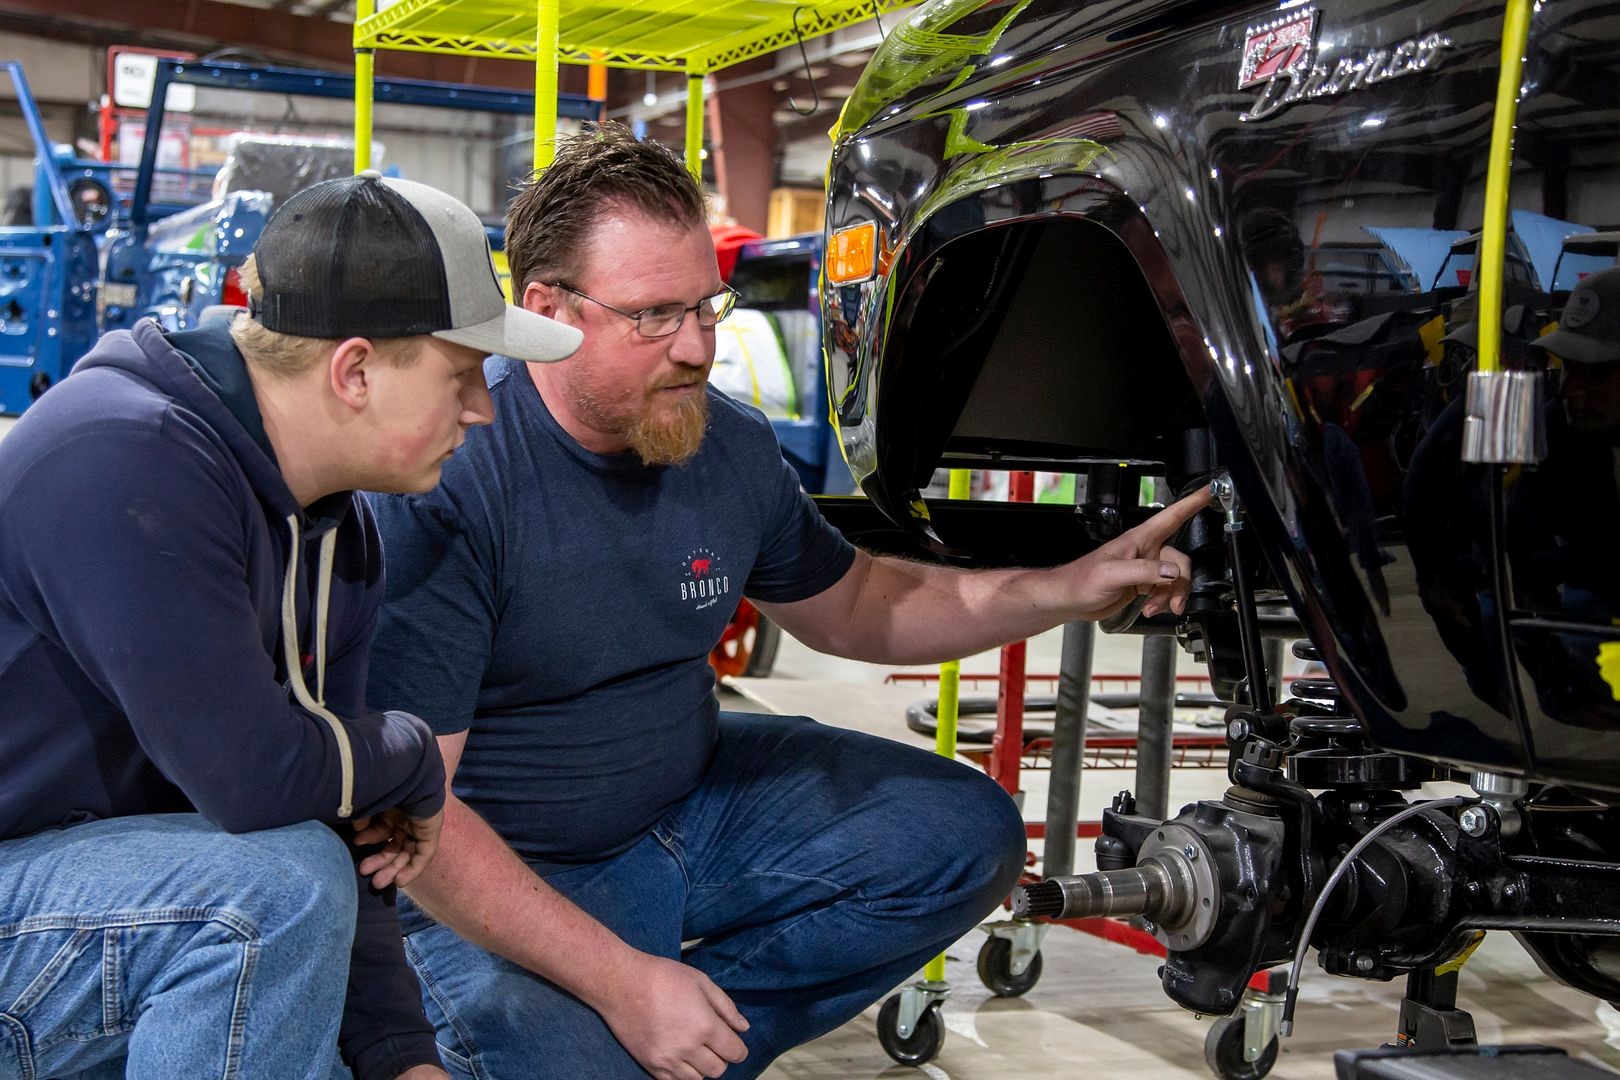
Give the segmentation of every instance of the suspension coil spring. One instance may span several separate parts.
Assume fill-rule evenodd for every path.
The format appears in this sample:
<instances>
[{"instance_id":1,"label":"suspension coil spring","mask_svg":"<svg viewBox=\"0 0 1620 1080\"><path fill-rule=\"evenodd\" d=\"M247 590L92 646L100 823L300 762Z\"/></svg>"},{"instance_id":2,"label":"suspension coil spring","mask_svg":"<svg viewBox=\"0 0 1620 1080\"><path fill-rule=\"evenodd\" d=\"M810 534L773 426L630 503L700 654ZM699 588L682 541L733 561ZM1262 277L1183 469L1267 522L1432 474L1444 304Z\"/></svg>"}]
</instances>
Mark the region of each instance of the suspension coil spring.
<instances>
[{"instance_id":1,"label":"suspension coil spring","mask_svg":"<svg viewBox=\"0 0 1620 1080\"><path fill-rule=\"evenodd\" d=\"M1336 681L1330 678L1300 678L1290 682L1290 691L1294 697L1324 710L1334 717L1346 715L1347 706L1342 693ZM1294 642L1291 650L1294 657L1308 662L1321 663L1321 652L1307 639Z\"/></svg>"}]
</instances>

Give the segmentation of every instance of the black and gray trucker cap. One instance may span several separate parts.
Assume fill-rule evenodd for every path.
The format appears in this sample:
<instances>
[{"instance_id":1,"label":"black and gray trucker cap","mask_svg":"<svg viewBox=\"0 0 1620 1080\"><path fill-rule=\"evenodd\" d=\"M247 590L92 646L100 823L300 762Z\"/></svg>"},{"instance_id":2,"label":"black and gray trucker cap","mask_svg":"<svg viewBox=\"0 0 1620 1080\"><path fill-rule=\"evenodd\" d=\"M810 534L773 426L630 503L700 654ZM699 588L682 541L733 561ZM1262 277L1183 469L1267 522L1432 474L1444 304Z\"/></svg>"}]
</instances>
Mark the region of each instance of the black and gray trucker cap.
<instances>
[{"instance_id":1,"label":"black and gray trucker cap","mask_svg":"<svg viewBox=\"0 0 1620 1080\"><path fill-rule=\"evenodd\" d=\"M1575 286L1562 312L1557 330L1534 341L1534 346L1553 352L1567 361L1588 364L1605 364L1620 361L1620 268L1611 268L1589 275Z\"/></svg>"},{"instance_id":2,"label":"black and gray trucker cap","mask_svg":"<svg viewBox=\"0 0 1620 1080\"><path fill-rule=\"evenodd\" d=\"M391 338L430 335L485 352L527 361L557 361L575 352L583 337L579 330L507 303L498 281L483 224L467 206L432 187L367 171L356 176L318 183L292 196L271 217L253 251L264 295L252 307L253 318L268 329L297 336L331 339L353 337Z\"/></svg>"}]
</instances>

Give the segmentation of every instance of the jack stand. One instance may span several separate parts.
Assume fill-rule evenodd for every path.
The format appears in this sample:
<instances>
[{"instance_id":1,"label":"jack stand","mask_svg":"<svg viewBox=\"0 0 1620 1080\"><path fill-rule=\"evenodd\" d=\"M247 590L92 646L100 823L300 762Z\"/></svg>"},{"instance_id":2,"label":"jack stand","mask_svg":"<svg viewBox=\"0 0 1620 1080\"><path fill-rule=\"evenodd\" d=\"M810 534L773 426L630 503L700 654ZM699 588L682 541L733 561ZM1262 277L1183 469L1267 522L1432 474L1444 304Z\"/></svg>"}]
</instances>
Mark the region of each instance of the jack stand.
<instances>
[{"instance_id":1,"label":"jack stand","mask_svg":"<svg viewBox=\"0 0 1620 1080\"><path fill-rule=\"evenodd\" d=\"M1413 970L1408 976L1407 993L1401 1004L1396 1045L1404 1048L1434 1051L1475 1045L1477 1041L1473 1019L1468 1012L1455 1008L1458 971L1452 970L1440 975L1431 969Z\"/></svg>"}]
</instances>

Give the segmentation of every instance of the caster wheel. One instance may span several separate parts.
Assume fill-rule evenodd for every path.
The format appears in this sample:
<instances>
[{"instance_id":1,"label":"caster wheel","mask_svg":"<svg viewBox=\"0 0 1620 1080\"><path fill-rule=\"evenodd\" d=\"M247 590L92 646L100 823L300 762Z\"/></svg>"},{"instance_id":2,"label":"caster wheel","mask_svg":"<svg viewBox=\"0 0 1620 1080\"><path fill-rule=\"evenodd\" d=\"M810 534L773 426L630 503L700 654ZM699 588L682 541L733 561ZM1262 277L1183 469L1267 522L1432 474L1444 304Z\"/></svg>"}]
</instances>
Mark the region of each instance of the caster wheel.
<instances>
[{"instance_id":1,"label":"caster wheel","mask_svg":"<svg viewBox=\"0 0 1620 1080\"><path fill-rule=\"evenodd\" d=\"M901 1038L898 1032L900 996L896 995L889 998L881 1007L877 1022L879 1041L886 1053L898 1063L910 1066L921 1066L936 1057L943 1045L945 1030L938 1003L929 1005L920 1016L909 1038Z\"/></svg>"},{"instance_id":2,"label":"caster wheel","mask_svg":"<svg viewBox=\"0 0 1620 1080\"><path fill-rule=\"evenodd\" d=\"M36 400L48 390L52 384L52 378L44 372L36 372L30 381L29 390L31 399Z\"/></svg>"},{"instance_id":3,"label":"caster wheel","mask_svg":"<svg viewBox=\"0 0 1620 1080\"><path fill-rule=\"evenodd\" d=\"M1216 1019L1205 1039L1205 1061L1212 1073L1223 1080L1258 1080L1268 1075L1275 1064L1279 1053L1279 1044L1275 1037L1269 1042L1258 1060L1251 1062L1244 1060L1244 1017L1240 1015Z\"/></svg>"},{"instance_id":4,"label":"caster wheel","mask_svg":"<svg viewBox=\"0 0 1620 1080\"><path fill-rule=\"evenodd\" d=\"M1042 956L1039 950L1035 953L1025 971L1017 975L1011 974L1011 959L1012 943L1005 938L989 937L978 952L977 969L982 983L997 997L1019 997L1034 987L1042 974Z\"/></svg>"}]
</instances>

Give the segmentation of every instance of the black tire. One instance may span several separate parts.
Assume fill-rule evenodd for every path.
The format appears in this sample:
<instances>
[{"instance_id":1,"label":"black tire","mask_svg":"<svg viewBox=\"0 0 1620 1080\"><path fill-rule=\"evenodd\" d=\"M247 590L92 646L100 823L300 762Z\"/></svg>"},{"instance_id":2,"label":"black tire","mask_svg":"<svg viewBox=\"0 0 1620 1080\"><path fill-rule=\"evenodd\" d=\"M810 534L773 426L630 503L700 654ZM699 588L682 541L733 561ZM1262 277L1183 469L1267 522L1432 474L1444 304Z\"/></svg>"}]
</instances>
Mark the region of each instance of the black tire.
<instances>
[{"instance_id":1,"label":"black tire","mask_svg":"<svg viewBox=\"0 0 1620 1080\"><path fill-rule=\"evenodd\" d=\"M751 651L743 673L744 677L765 677L771 675L779 647L782 633L780 627L761 613L755 632Z\"/></svg>"},{"instance_id":2,"label":"black tire","mask_svg":"<svg viewBox=\"0 0 1620 1080\"><path fill-rule=\"evenodd\" d=\"M898 1018L901 996L897 994L886 1000L880 1010L877 1022L879 1041L886 1053L897 1063L914 1067L923 1065L935 1058L942 1048L945 1031L943 1021L939 1014L940 1007L937 1002L928 1006L919 1018L910 1037L902 1039L898 1033Z\"/></svg>"},{"instance_id":3,"label":"black tire","mask_svg":"<svg viewBox=\"0 0 1620 1080\"><path fill-rule=\"evenodd\" d=\"M1035 986L1041 976L1043 964L1041 952L1037 951L1025 971L1016 976L1011 973L1011 942L1004 938L992 936L987 939L978 953L977 968L981 981L997 997L1020 997Z\"/></svg>"},{"instance_id":4,"label":"black tire","mask_svg":"<svg viewBox=\"0 0 1620 1080\"><path fill-rule=\"evenodd\" d=\"M1275 1065L1279 1051L1278 1039L1273 1037L1258 1060L1251 1062L1244 1061L1244 1017L1241 1013L1235 1016L1217 1019L1207 1034L1205 1041L1205 1061L1212 1073L1223 1080L1258 1080L1268 1075Z\"/></svg>"}]
</instances>

